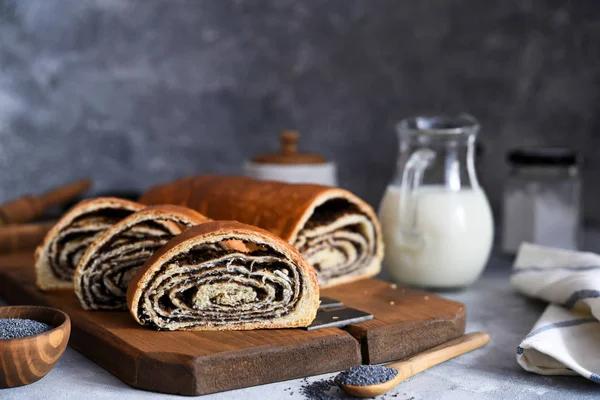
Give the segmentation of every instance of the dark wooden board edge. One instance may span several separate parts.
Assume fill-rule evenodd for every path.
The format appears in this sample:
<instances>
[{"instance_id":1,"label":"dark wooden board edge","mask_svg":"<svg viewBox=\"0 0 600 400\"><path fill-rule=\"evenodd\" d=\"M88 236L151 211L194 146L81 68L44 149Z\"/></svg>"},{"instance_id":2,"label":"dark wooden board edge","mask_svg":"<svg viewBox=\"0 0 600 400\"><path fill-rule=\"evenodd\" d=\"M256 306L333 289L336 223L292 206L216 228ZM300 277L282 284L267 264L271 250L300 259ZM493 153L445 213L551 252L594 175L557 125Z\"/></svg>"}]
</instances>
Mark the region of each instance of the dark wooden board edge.
<instances>
[{"instance_id":1,"label":"dark wooden board edge","mask_svg":"<svg viewBox=\"0 0 600 400\"><path fill-rule=\"evenodd\" d=\"M348 326L344 329L360 342L363 364L378 364L403 359L436 346L440 345L465 334L466 324L466 315L464 307L457 307L456 313L437 319L428 320L426 324L400 323L378 327L370 327L366 329L360 324Z\"/></svg>"},{"instance_id":2,"label":"dark wooden board edge","mask_svg":"<svg viewBox=\"0 0 600 400\"><path fill-rule=\"evenodd\" d=\"M85 329L90 324L78 324L76 315L73 321L69 345L126 383L135 388L157 392L194 396L282 381L343 370L353 366L362 364L360 345L356 339L341 329L338 335L309 342L293 341L273 348L264 346L226 353L221 353L217 356L198 357L167 353L144 353L132 354L126 343L111 334L110 340L96 340L105 333L94 329ZM11 304L23 304L57 306L51 302L31 283L24 284L16 279L5 269L0 269L0 297ZM322 354L322 362L315 363L315 359L309 359L315 354ZM86 346L90 341L97 342L97 346ZM127 353L131 357L123 357Z\"/></svg>"},{"instance_id":3,"label":"dark wooden board edge","mask_svg":"<svg viewBox=\"0 0 600 400\"><path fill-rule=\"evenodd\" d=\"M371 278L324 290L326 296L336 298L348 306L374 313L374 319L343 328L361 342L361 350L364 364L375 364L403 359L456 338L464 334L466 322L465 304L416 289L402 288L395 284Z\"/></svg>"},{"instance_id":4,"label":"dark wooden board edge","mask_svg":"<svg viewBox=\"0 0 600 400\"><path fill-rule=\"evenodd\" d=\"M325 338L317 342L303 343L288 342L285 346L271 347L261 346L246 350L233 352L215 357L196 358L192 357L182 362L180 354L158 353L142 354L137 361L138 376L136 382L128 382L133 386L151 391L189 395L201 395L242 388L339 371L361 364L362 359L358 342L351 336L340 330L340 336ZM315 363L315 359L309 359L316 351L321 355L322 362ZM273 370L280 371L279 375L274 378ZM165 376L163 380L156 377Z\"/></svg>"}]
</instances>

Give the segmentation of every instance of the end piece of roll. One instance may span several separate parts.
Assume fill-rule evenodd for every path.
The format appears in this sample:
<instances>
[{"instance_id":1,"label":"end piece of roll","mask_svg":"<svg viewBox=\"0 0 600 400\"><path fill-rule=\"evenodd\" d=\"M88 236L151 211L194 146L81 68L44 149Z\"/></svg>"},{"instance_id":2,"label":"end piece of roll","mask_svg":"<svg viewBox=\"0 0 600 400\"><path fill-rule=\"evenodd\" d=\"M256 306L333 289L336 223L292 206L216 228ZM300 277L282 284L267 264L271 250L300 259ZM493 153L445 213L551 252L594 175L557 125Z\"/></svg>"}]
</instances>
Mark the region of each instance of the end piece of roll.
<instances>
[{"instance_id":1,"label":"end piece of roll","mask_svg":"<svg viewBox=\"0 0 600 400\"><path fill-rule=\"evenodd\" d=\"M127 288L132 278L137 271L156 250L189 227L208 221L206 217L188 208L170 205L148 207L130 215L114 225L97 238L89 247L79 262L74 277L74 287L83 309L100 310L127 310L126 295Z\"/></svg>"},{"instance_id":2,"label":"end piece of roll","mask_svg":"<svg viewBox=\"0 0 600 400\"><path fill-rule=\"evenodd\" d=\"M83 201L77 204L62 217L46 235L43 242L36 248L35 259L36 285L42 290L63 289L73 288L73 276L78 263L90 244L98 237L117 222L137 211L145 207L138 203L122 199L109 197L103 197Z\"/></svg>"},{"instance_id":3,"label":"end piece of roll","mask_svg":"<svg viewBox=\"0 0 600 400\"><path fill-rule=\"evenodd\" d=\"M170 241L152 255L131 281L127 293L127 301L130 312L138 323L156 330L184 330L191 331L214 330L240 330L303 327L308 326L315 317L319 302L319 289L315 271L293 246L262 229L232 221L212 221L190 228Z\"/></svg>"}]
</instances>

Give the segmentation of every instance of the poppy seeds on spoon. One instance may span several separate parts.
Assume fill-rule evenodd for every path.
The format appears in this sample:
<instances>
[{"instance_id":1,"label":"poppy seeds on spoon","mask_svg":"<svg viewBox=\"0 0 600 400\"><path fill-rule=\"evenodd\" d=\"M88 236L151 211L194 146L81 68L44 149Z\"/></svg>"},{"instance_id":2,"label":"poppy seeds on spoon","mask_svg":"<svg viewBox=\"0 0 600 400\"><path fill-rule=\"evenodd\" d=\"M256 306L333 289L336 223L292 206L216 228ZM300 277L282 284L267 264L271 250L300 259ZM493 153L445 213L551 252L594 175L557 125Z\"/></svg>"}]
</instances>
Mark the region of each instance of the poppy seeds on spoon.
<instances>
[{"instance_id":1,"label":"poppy seeds on spoon","mask_svg":"<svg viewBox=\"0 0 600 400\"><path fill-rule=\"evenodd\" d=\"M36 335L52 329L52 327L45 323L29 319L15 318L0 318L0 339L13 339Z\"/></svg>"},{"instance_id":2,"label":"poppy seeds on spoon","mask_svg":"<svg viewBox=\"0 0 600 400\"><path fill-rule=\"evenodd\" d=\"M379 384L387 382L395 378L398 373L398 370L380 365L361 365L359 366L352 367L342 372L336 376L335 380L338 385L366 386Z\"/></svg>"}]
</instances>

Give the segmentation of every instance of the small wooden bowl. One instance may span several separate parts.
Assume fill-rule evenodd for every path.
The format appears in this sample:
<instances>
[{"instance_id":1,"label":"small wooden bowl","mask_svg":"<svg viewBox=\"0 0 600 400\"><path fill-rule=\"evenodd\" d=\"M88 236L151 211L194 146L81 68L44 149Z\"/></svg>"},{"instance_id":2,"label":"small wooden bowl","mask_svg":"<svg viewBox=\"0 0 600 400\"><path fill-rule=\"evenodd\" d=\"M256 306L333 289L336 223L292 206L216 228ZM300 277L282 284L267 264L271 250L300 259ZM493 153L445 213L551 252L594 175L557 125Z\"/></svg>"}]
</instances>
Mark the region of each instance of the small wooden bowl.
<instances>
[{"instance_id":1,"label":"small wooden bowl","mask_svg":"<svg viewBox=\"0 0 600 400\"><path fill-rule=\"evenodd\" d=\"M26 385L37 381L46 375L54 366L65 350L70 336L71 324L68 315L61 311L47 307L35 306L9 306L0 308L0 318L19 318L35 320L56 327L48 331L37 335L11 339L0 339L0 389Z\"/></svg>"}]
</instances>

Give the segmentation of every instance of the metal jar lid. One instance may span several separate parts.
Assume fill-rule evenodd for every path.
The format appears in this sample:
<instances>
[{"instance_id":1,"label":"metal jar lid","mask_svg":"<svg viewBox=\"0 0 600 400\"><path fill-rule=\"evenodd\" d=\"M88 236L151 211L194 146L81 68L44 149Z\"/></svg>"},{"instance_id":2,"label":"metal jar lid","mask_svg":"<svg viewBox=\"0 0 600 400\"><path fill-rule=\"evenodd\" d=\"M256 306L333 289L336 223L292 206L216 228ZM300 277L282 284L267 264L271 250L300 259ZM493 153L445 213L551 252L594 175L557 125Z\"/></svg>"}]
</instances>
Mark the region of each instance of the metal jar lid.
<instances>
[{"instance_id":1,"label":"metal jar lid","mask_svg":"<svg viewBox=\"0 0 600 400\"><path fill-rule=\"evenodd\" d=\"M567 148L555 147L537 148L518 148L511 150L507 153L507 159L512 165L519 166L560 166L567 167L576 166L578 163L578 155L575 150Z\"/></svg>"}]
</instances>

